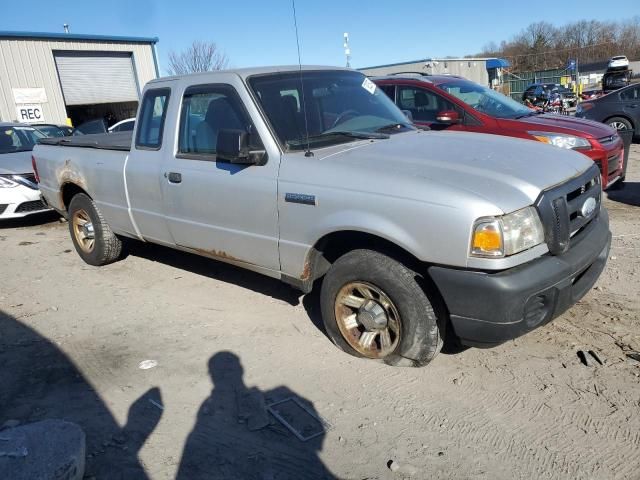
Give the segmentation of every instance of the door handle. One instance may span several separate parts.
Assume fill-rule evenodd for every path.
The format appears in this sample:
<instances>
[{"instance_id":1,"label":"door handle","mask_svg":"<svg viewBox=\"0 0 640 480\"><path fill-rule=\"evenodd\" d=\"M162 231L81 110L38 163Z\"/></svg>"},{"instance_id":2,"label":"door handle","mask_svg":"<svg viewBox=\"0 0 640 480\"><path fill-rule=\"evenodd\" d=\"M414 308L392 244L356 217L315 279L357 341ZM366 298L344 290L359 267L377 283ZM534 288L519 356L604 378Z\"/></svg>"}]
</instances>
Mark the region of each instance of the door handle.
<instances>
[{"instance_id":1,"label":"door handle","mask_svg":"<svg viewBox=\"0 0 640 480\"><path fill-rule=\"evenodd\" d=\"M174 172L165 172L164 176L168 179L169 183L172 183L177 184L182 182L182 177L180 173Z\"/></svg>"}]
</instances>

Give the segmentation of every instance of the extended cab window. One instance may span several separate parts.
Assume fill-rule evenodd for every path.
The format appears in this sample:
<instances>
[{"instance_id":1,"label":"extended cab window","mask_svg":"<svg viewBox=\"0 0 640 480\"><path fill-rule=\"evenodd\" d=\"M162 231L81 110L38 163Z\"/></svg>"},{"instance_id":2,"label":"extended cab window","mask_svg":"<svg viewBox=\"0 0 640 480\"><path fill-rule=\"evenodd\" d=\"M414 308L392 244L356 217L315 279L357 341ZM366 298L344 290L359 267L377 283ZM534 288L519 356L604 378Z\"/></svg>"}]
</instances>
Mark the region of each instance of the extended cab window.
<instances>
[{"instance_id":1,"label":"extended cab window","mask_svg":"<svg viewBox=\"0 0 640 480\"><path fill-rule=\"evenodd\" d=\"M153 149L160 149L162 142L163 131L170 92L168 88L150 90L146 92L143 101L139 116L139 127L137 131L136 144L136 148Z\"/></svg>"},{"instance_id":2,"label":"extended cab window","mask_svg":"<svg viewBox=\"0 0 640 480\"><path fill-rule=\"evenodd\" d=\"M178 154L215 155L218 135L221 130L240 130L251 133L251 123L234 88L227 85L190 86L185 92L183 100L180 124L179 145ZM250 141L253 147L260 147L259 140L256 135L252 133Z\"/></svg>"}]
</instances>

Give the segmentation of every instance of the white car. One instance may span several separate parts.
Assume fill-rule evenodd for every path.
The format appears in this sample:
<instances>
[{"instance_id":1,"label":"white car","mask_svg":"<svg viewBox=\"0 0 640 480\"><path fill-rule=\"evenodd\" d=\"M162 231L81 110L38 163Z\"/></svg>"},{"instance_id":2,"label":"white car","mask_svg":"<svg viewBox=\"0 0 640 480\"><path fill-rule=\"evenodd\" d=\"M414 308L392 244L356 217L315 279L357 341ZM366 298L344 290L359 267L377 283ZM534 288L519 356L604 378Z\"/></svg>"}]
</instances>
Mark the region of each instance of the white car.
<instances>
[{"instance_id":1,"label":"white car","mask_svg":"<svg viewBox=\"0 0 640 480\"><path fill-rule=\"evenodd\" d=\"M31 214L50 210L42 200L31 162L31 152L38 139L45 136L33 128L18 124L0 123L0 220L24 217Z\"/></svg>"},{"instance_id":2,"label":"white car","mask_svg":"<svg viewBox=\"0 0 640 480\"><path fill-rule=\"evenodd\" d=\"M117 123L110 127L109 126L108 132L111 133L130 131L134 129L136 117L133 118L126 119Z\"/></svg>"},{"instance_id":3,"label":"white car","mask_svg":"<svg viewBox=\"0 0 640 480\"><path fill-rule=\"evenodd\" d=\"M627 68L629 65L629 61L627 57L625 56L613 56L615 57L611 57L608 64L608 68Z\"/></svg>"}]
</instances>

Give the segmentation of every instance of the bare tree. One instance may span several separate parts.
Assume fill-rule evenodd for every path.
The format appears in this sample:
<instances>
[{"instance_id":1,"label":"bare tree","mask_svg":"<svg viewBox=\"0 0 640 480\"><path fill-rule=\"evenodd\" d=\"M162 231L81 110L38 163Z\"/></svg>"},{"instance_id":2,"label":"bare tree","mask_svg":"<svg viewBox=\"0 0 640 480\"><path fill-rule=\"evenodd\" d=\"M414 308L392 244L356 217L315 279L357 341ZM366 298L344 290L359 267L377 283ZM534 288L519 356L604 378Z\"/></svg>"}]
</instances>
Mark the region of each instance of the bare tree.
<instances>
[{"instance_id":1,"label":"bare tree","mask_svg":"<svg viewBox=\"0 0 640 480\"><path fill-rule=\"evenodd\" d=\"M498 47L495 42L488 43L479 56L498 56L510 59L514 72L558 68L563 68L569 59L577 59L581 64L605 61L613 55L625 55L632 60L640 59L640 17L636 16L621 22L607 22L595 20L582 20L557 27L545 22L533 23L507 41L501 41Z\"/></svg>"},{"instance_id":2,"label":"bare tree","mask_svg":"<svg viewBox=\"0 0 640 480\"><path fill-rule=\"evenodd\" d=\"M228 64L228 57L218 47L215 42L194 41L187 49L179 53L172 51L169 54L169 64L167 71L169 75L181 75L191 73L220 70L225 69Z\"/></svg>"}]
</instances>

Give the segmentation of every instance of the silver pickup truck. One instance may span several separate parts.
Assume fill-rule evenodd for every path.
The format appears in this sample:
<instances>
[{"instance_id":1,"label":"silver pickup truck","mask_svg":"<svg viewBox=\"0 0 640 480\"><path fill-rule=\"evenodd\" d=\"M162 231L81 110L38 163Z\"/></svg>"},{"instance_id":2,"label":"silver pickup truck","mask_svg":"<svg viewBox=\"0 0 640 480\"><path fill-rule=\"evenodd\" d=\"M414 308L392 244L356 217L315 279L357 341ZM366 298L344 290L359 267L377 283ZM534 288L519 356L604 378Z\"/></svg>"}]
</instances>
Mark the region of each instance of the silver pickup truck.
<instances>
[{"instance_id":1,"label":"silver pickup truck","mask_svg":"<svg viewBox=\"0 0 640 480\"><path fill-rule=\"evenodd\" d=\"M427 131L415 128L387 96L361 73L344 69L317 67L285 67L234 70L158 79L146 85L133 133L46 139L33 151L41 190L48 204L67 217L74 247L86 263L102 266L121 257L123 237L159 244L238 265L284 281L308 293L321 280L320 303L326 331L338 347L353 355L380 360L392 365L425 366L440 351L445 334L467 345L488 347L516 337L550 321L579 300L592 287L605 266L611 240L607 212L601 205L600 174L592 161L580 154L529 141L469 133Z\"/></svg>"}]
</instances>

